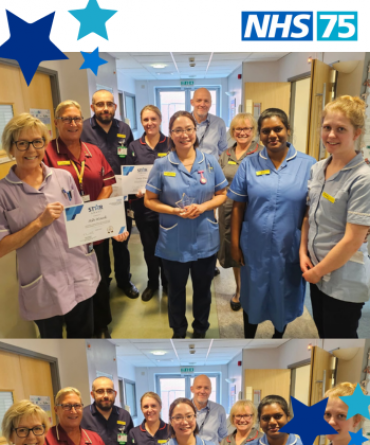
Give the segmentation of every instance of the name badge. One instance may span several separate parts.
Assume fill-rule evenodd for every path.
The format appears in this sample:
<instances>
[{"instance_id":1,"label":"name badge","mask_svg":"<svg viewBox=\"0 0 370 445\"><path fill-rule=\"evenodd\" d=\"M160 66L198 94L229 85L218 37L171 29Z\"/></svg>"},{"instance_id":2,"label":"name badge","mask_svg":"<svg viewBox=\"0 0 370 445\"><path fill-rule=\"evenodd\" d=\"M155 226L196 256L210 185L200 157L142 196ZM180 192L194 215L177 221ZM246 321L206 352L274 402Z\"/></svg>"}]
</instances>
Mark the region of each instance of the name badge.
<instances>
[{"instance_id":1,"label":"name badge","mask_svg":"<svg viewBox=\"0 0 370 445\"><path fill-rule=\"evenodd\" d=\"M158 153L157 156L159 157L163 157L167 156L168 153Z\"/></svg>"},{"instance_id":2,"label":"name badge","mask_svg":"<svg viewBox=\"0 0 370 445\"><path fill-rule=\"evenodd\" d=\"M158 440L157 442L158 444L162 444L167 443L167 440Z\"/></svg>"},{"instance_id":3,"label":"name badge","mask_svg":"<svg viewBox=\"0 0 370 445\"><path fill-rule=\"evenodd\" d=\"M90 195L83 195L81 196L83 201L84 202L90 202Z\"/></svg>"},{"instance_id":4,"label":"name badge","mask_svg":"<svg viewBox=\"0 0 370 445\"><path fill-rule=\"evenodd\" d=\"M65 161L57 161L57 165L59 166L66 165L71 165L71 161L69 160Z\"/></svg>"},{"instance_id":5,"label":"name badge","mask_svg":"<svg viewBox=\"0 0 370 445\"><path fill-rule=\"evenodd\" d=\"M324 192L323 191L322 196L332 203L336 202L335 201L335 198L328 194L329 193Z\"/></svg>"},{"instance_id":6,"label":"name badge","mask_svg":"<svg viewBox=\"0 0 370 445\"><path fill-rule=\"evenodd\" d=\"M256 174L257 176L268 175L270 174L270 170L263 170L261 171L256 171Z\"/></svg>"},{"instance_id":7,"label":"name badge","mask_svg":"<svg viewBox=\"0 0 370 445\"><path fill-rule=\"evenodd\" d=\"M176 172L164 172L164 176L174 177L176 176Z\"/></svg>"},{"instance_id":8,"label":"name badge","mask_svg":"<svg viewBox=\"0 0 370 445\"><path fill-rule=\"evenodd\" d=\"M117 147L117 152L118 156L126 156L127 154L127 147L122 146L118 146L120 147Z\"/></svg>"},{"instance_id":9,"label":"name badge","mask_svg":"<svg viewBox=\"0 0 370 445\"><path fill-rule=\"evenodd\" d=\"M126 135L124 134L119 134L118 132L117 137L122 138L126 138Z\"/></svg>"},{"instance_id":10,"label":"name badge","mask_svg":"<svg viewBox=\"0 0 370 445\"><path fill-rule=\"evenodd\" d=\"M119 420L118 419L117 424L123 425L126 425L126 422L124 421Z\"/></svg>"},{"instance_id":11,"label":"name badge","mask_svg":"<svg viewBox=\"0 0 370 445\"><path fill-rule=\"evenodd\" d=\"M117 442L121 444L126 444L127 440L127 434L122 433L118 433L117 436Z\"/></svg>"},{"instance_id":12,"label":"name badge","mask_svg":"<svg viewBox=\"0 0 370 445\"><path fill-rule=\"evenodd\" d=\"M236 165L237 163L234 161L228 161L228 164L232 165Z\"/></svg>"}]
</instances>

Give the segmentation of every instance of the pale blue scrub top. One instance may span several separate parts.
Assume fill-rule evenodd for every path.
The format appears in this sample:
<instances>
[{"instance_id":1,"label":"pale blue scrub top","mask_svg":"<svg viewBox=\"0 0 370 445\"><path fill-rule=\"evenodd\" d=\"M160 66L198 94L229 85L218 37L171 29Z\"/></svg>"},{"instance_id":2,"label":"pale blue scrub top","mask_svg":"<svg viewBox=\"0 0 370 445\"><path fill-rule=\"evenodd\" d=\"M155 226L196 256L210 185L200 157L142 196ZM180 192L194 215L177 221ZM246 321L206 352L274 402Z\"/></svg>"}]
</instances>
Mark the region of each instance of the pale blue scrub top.
<instances>
[{"instance_id":1,"label":"pale blue scrub top","mask_svg":"<svg viewBox=\"0 0 370 445\"><path fill-rule=\"evenodd\" d=\"M156 160L150 173L146 189L158 195L160 201L173 207L177 207L176 202L180 201L184 195L194 199L194 203L199 204L212 199L215 192L224 189L227 185L227 181L215 157L201 152L197 148L196 157L190 173L186 169L179 159L175 151L171 151L168 156ZM159 214L160 222L160 232L156 246L155 255L168 260L182 262L196 261L201 258L207 258L217 253L219 249L219 230L218 223L215 219L213 210L209 210L194 219L184 219L179 216L161 213ZM206 180L206 184L200 183L201 175L198 171L204 171L203 175Z\"/></svg>"},{"instance_id":2,"label":"pale blue scrub top","mask_svg":"<svg viewBox=\"0 0 370 445\"><path fill-rule=\"evenodd\" d=\"M288 441L287 439L286 445L303 445L301 440L299 436L294 434L289 434ZM268 439L265 433L261 438L256 439L250 442L248 442L248 445L269 445Z\"/></svg>"},{"instance_id":3,"label":"pale blue scrub top","mask_svg":"<svg viewBox=\"0 0 370 445\"><path fill-rule=\"evenodd\" d=\"M306 201L308 189L308 182L311 166L317 161L313 158L298 151L289 143L289 152L278 170L269 158L265 147L261 152L249 156L241 163L227 194L230 199L247 204L242 225L240 243L246 265L241 267L241 292L240 301L245 312L247 312L250 323L257 324L270 319L277 330L281 332L286 324L303 314L305 291L305 284L299 264L299 251L302 221L306 210Z\"/></svg>"},{"instance_id":4,"label":"pale blue scrub top","mask_svg":"<svg viewBox=\"0 0 370 445\"><path fill-rule=\"evenodd\" d=\"M370 169L360 153L341 170L325 181L325 172L331 158L319 162L312 167L309 185L309 228L308 249L311 260L315 265L322 260L337 243L343 238L347 223L370 226ZM359 249L345 265L324 276L317 284L318 288L327 295L339 300L356 303L362 303L369 300L370 278L370 260L368 256L368 243L364 242Z\"/></svg>"}]
</instances>

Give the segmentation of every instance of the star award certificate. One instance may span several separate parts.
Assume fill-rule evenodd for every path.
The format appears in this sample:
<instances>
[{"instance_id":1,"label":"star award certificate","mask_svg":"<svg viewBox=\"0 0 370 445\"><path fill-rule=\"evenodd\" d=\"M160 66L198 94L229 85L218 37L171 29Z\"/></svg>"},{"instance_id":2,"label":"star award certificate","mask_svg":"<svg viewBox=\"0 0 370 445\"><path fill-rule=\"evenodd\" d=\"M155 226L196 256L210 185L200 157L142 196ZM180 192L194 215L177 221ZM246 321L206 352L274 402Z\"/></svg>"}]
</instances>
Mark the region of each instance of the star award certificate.
<instances>
[{"instance_id":1,"label":"star award certificate","mask_svg":"<svg viewBox=\"0 0 370 445\"><path fill-rule=\"evenodd\" d=\"M122 183L123 191L123 195L132 194L136 195L139 191L145 193L146 189L145 188L147 183L148 177L153 165L126 165L122 167L122 172L123 178Z\"/></svg>"},{"instance_id":2,"label":"star award certificate","mask_svg":"<svg viewBox=\"0 0 370 445\"><path fill-rule=\"evenodd\" d=\"M69 248L87 244L121 234L126 230L126 222L124 202L122 196L111 198L88 202L78 205L65 207L64 212Z\"/></svg>"}]
</instances>

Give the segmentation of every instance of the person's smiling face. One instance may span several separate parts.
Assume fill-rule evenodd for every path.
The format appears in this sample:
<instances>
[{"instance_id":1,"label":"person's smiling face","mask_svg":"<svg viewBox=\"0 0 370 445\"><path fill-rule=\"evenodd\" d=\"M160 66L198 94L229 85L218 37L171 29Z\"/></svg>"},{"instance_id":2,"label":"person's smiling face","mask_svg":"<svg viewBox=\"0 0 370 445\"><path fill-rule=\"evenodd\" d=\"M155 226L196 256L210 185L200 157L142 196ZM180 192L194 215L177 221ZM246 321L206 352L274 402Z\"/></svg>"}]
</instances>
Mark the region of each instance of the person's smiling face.
<instances>
[{"instance_id":1,"label":"person's smiling face","mask_svg":"<svg viewBox=\"0 0 370 445\"><path fill-rule=\"evenodd\" d=\"M55 410L59 420L60 425L65 429L69 429L79 427L82 419L83 413L82 405L80 397L74 393L67 393L63 398L59 404L63 406L56 406ZM73 408L70 410L66 410L64 409L66 405L79 405L80 409Z\"/></svg>"},{"instance_id":2,"label":"person's smiling face","mask_svg":"<svg viewBox=\"0 0 370 445\"><path fill-rule=\"evenodd\" d=\"M159 418L161 409L161 407L157 400L152 397L147 397L143 398L141 408L143 413L146 420L147 421L151 422L155 422L160 419Z\"/></svg>"},{"instance_id":3,"label":"person's smiling face","mask_svg":"<svg viewBox=\"0 0 370 445\"><path fill-rule=\"evenodd\" d=\"M28 170L32 170L39 166L44 156L45 152L45 144L42 148L36 149L33 144L29 144L28 149L24 151L23 145L28 145L23 142L34 142L35 146L40 146L45 143L39 130L35 127L36 128L26 128L21 131L17 139L17 143L20 148L19 150L14 142L12 148L11 153L15 158L17 163L17 167L23 171Z\"/></svg>"},{"instance_id":4,"label":"person's smiling face","mask_svg":"<svg viewBox=\"0 0 370 445\"><path fill-rule=\"evenodd\" d=\"M18 425L16 425L17 431L13 431L11 435L11 442L15 445L43 445L45 440L45 428L42 424L42 422L38 416L34 415L25 415L20 418ZM27 433L27 429L33 429L33 431L28 431L27 437L19 437Z\"/></svg>"},{"instance_id":5,"label":"person's smiling face","mask_svg":"<svg viewBox=\"0 0 370 445\"><path fill-rule=\"evenodd\" d=\"M171 138L175 146L176 150L187 150L192 149L196 141L196 130L192 121L192 120L185 116L180 116L174 121L171 130Z\"/></svg>"},{"instance_id":6,"label":"person's smiling face","mask_svg":"<svg viewBox=\"0 0 370 445\"><path fill-rule=\"evenodd\" d=\"M184 403L179 403L174 409L170 421L176 437L178 438L180 437L184 439L189 438L193 433L196 428L196 416L193 409L188 404Z\"/></svg>"},{"instance_id":7,"label":"person's smiling face","mask_svg":"<svg viewBox=\"0 0 370 445\"><path fill-rule=\"evenodd\" d=\"M80 110L73 106L63 109L58 119L55 119L55 123L58 130L59 136L63 142L72 143L76 143L79 141L83 128L83 124L81 112ZM74 118L81 119L77 123L73 119L70 124L64 120L70 118Z\"/></svg>"},{"instance_id":8,"label":"person's smiling face","mask_svg":"<svg viewBox=\"0 0 370 445\"><path fill-rule=\"evenodd\" d=\"M329 397L324 415L324 419L336 430L338 434L327 435L327 438L334 444L340 444L347 445L351 438L349 432L354 432L354 427L359 423L360 419L356 416L349 418L351 419L346 420L348 410L348 406L340 399L336 397Z\"/></svg>"},{"instance_id":9,"label":"person's smiling face","mask_svg":"<svg viewBox=\"0 0 370 445\"><path fill-rule=\"evenodd\" d=\"M349 119L341 112L331 112L326 114L322 122L321 137L323 143L327 151L332 154L339 154L344 153L348 150L354 150L355 141L361 133L361 129L355 129Z\"/></svg>"},{"instance_id":10,"label":"person's smiling face","mask_svg":"<svg viewBox=\"0 0 370 445\"><path fill-rule=\"evenodd\" d=\"M278 116L272 116L263 120L261 124L260 135L260 139L263 144L267 149L272 151L277 152L286 148L286 144L288 140L289 134L289 130L285 126Z\"/></svg>"},{"instance_id":11,"label":"person's smiling face","mask_svg":"<svg viewBox=\"0 0 370 445\"><path fill-rule=\"evenodd\" d=\"M150 110L144 110L141 117L141 121L146 134L149 135L154 136L158 134L159 134L160 129L161 121L160 117L154 111Z\"/></svg>"},{"instance_id":12,"label":"person's smiling face","mask_svg":"<svg viewBox=\"0 0 370 445\"><path fill-rule=\"evenodd\" d=\"M234 419L234 424L238 431L245 433L246 432L250 432L253 426L253 414L251 409L249 406L245 406L245 407L236 412L233 421Z\"/></svg>"},{"instance_id":13,"label":"person's smiling face","mask_svg":"<svg viewBox=\"0 0 370 445\"><path fill-rule=\"evenodd\" d=\"M268 438L274 439L286 433L281 433L280 430L289 420L289 419L281 407L278 403L273 403L263 407L260 418L260 426Z\"/></svg>"}]
</instances>

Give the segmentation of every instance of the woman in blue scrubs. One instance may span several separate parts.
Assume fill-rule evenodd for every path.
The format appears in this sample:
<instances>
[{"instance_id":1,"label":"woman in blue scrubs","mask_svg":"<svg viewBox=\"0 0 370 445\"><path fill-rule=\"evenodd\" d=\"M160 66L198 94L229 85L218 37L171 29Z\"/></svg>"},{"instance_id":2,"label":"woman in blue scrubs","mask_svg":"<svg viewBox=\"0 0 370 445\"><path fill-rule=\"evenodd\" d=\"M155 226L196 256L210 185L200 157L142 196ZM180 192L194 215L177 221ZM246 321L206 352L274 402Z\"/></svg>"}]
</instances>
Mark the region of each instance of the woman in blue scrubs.
<instances>
[{"instance_id":1,"label":"woman in blue scrubs","mask_svg":"<svg viewBox=\"0 0 370 445\"><path fill-rule=\"evenodd\" d=\"M303 314L305 291L305 282L302 277L299 260L299 251L302 221L306 210L307 185L311 166L316 162L313 158L298 151L288 141L290 128L287 116L284 111L271 107L261 114L258 121L258 129L264 148L261 152L249 156L241 163L227 194L234 201L231 226L231 249L234 260L241 264L241 292L240 301L243 308L244 330L245 338L254 338L259 323L270 319L276 329L273 338L282 338L287 324Z\"/></svg>"},{"instance_id":2,"label":"woman in blue scrubs","mask_svg":"<svg viewBox=\"0 0 370 445\"><path fill-rule=\"evenodd\" d=\"M178 111L171 117L169 125L169 146L171 151L167 157L156 160L150 174L146 188L145 205L152 210L160 214L160 231L155 253L162 261L168 282L168 309L170 325L174 332L173 338L185 338L188 324L186 318L186 285L190 271L193 283L193 301L194 327L193 338L204 338L209 325L208 320L211 302L210 286L213 279L217 253L219 249L219 227L214 215L214 210L225 202L227 181L215 157L201 152L197 148L199 143L196 134L196 124L192 115L185 111Z\"/></svg>"}]
</instances>

